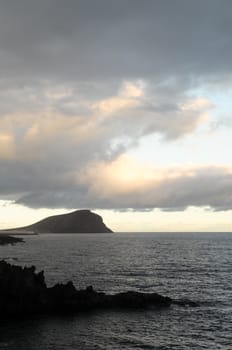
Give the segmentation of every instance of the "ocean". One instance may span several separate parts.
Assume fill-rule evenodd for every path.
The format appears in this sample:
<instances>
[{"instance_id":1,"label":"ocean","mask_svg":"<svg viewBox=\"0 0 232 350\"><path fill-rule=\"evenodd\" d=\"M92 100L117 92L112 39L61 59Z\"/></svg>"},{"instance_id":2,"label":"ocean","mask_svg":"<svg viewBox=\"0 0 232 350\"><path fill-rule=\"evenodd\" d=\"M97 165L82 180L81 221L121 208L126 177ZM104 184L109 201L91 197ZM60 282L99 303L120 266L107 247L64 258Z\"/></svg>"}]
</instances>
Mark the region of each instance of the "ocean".
<instances>
[{"instance_id":1,"label":"ocean","mask_svg":"<svg viewBox=\"0 0 232 350\"><path fill-rule=\"evenodd\" d=\"M47 284L50 286L58 282L66 282L71 279L77 288L84 288L91 284L96 290L111 293L130 290L148 292L157 292L163 295L178 299L187 298L200 303L199 307L182 307L174 305L167 309L154 309L122 311L97 311L64 317L57 317L4 321L0 321L0 349L9 350L84 350L101 349L107 350L132 349L187 350L191 349L232 350L232 234L228 233L119 233L117 234L51 234L25 237L25 243L12 246L0 246L0 258L15 264L36 266L37 270L44 270Z\"/></svg>"}]
</instances>

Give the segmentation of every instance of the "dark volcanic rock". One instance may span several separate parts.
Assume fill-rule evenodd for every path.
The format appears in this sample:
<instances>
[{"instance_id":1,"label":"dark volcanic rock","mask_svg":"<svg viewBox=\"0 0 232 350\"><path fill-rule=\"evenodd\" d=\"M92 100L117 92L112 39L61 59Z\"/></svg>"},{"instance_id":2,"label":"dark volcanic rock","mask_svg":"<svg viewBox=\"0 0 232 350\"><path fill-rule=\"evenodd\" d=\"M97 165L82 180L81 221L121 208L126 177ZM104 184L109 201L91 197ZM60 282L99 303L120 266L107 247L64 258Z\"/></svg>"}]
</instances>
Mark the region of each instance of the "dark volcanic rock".
<instances>
[{"instance_id":1,"label":"dark volcanic rock","mask_svg":"<svg viewBox=\"0 0 232 350\"><path fill-rule=\"evenodd\" d=\"M43 308L43 301L46 305L46 285L44 279L43 272L35 274L35 267L23 268L19 266L10 265L10 264L4 261L0 261L0 313L1 317L6 316L12 316L16 315L21 316L32 314L41 310L41 305Z\"/></svg>"},{"instance_id":2,"label":"dark volcanic rock","mask_svg":"<svg viewBox=\"0 0 232 350\"><path fill-rule=\"evenodd\" d=\"M57 284L49 289L46 285L43 272L35 273L35 267L22 267L12 265L4 261L0 261L0 318L17 316L22 317L30 315L47 314L55 314L74 313L94 310L95 309L117 309L144 308L152 306L157 308L168 307L173 303L183 306L187 305L192 306L197 306L190 303L190 301L179 303L174 301L170 298L162 296L156 293L142 293L130 291L113 295L108 295L104 293L95 291L92 286L88 287L84 290L77 290L71 281L66 284Z\"/></svg>"},{"instance_id":3,"label":"dark volcanic rock","mask_svg":"<svg viewBox=\"0 0 232 350\"><path fill-rule=\"evenodd\" d=\"M88 210L79 210L66 214L58 215L49 217L29 226L24 227L15 229L16 230L33 231L37 233L108 233L112 232L103 222L102 217Z\"/></svg>"},{"instance_id":4,"label":"dark volcanic rock","mask_svg":"<svg viewBox=\"0 0 232 350\"><path fill-rule=\"evenodd\" d=\"M0 245L14 244L17 243L24 242L22 238L15 237L3 234L0 234Z\"/></svg>"}]
</instances>

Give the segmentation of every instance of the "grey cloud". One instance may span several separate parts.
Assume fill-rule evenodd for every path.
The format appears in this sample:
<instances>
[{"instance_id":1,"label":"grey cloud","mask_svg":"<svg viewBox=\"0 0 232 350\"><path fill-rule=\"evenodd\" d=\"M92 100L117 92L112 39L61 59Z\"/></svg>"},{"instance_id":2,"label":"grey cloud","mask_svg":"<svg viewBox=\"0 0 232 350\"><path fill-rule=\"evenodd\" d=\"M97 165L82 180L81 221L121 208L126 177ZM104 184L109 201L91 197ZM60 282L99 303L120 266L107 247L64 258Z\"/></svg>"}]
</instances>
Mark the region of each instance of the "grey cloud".
<instances>
[{"instance_id":1,"label":"grey cloud","mask_svg":"<svg viewBox=\"0 0 232 350\"><path fill-rule=\"evenodd\" d=\"M7 159L0 159L0 193L4 195L14 193L19 203L32 206L59 206L60 201L63 197L64 205L73 207L75 203L83 203L83 207L90 206L103 207L111 204L106 202L104 203L91 196L87 199L84 193L89 191L79 184L75 186L75 180L82 171L94 162L99 162L103 160L110 162L130 148L139 143L140 138L146 135L157 132L168 138L176 138L193 131L196 127L201 117L201 111L181 111L180 107L174 102L175 98L173 93L172 100L168 105L163 103L159 106L158 102L150 102L151 95L148 100L141 98L128 100L133 105L120 110L101 116L101 111L92 111L90 107L85 115L78 115L81 111L77 101L77 115L58 115L54 114L56 110L60 112L60 100L49 103L52 114L41 111L41 115L34 114L28 108L29 115L18 115L2 116L0 132L13 135L14 148L12 156ZM124 102L128 102L125 96L116 97L114 101L117 105L117 97ZM69 101L69 97L63 97L61 101ZM134 107L133 102L139 103L139 108ZM186 102L185 97L182 102ZM106 100L106 104L110 101Z\"/></svg>"},{"instance_id":2,"label":"grey cloud","mask_svg":"<svg viewBox=\"0 0 232 350\"><path fill-rule=\"evenodd\" d=\"M166 211L176 211L183 210L190 206L210 207L213 210L232 210L232 173L225 168L214 166L196 169L194 177L184 173L179 177L171 179L165 176L158 185L152 183L148 186L146 185L141 189L137 190L133 188L125 193L120 192L120 187L115 189L115 184L111 195L109 187L107 190L107 197L104 192L107 186L104 182L104 179L96 179L94 187L91 179L86 179L86 186L65 190L61 187L57 192L41 191L30 193L20 197L17 202L26 205L34 207L40 207L45 206L52 207L83 208L83 207L107 209L126 210L135 210L139 211L150 210L154 208L159 208ZM95 191L97 185L99 191Z\"/></svg>"},{"instance_id":3,"label":"grey cloud","mask_svg":"<svg viewBox=\"0 0 232 350\"><path fill-rule=\"evenodd\" d=\"M152 77L156 79L179 75L197 78L206 76L230 73L231 52L232 9L228 0L214 0L194 1L176 0L172 1L166 0L159 1L143 0L105 1L43 0L39 2L29 1L1 1L0 21L1 59L0 69L2 77L21 78L53 79L70 80L115 79L145 77Z\"/></svg>"}]
</instances>

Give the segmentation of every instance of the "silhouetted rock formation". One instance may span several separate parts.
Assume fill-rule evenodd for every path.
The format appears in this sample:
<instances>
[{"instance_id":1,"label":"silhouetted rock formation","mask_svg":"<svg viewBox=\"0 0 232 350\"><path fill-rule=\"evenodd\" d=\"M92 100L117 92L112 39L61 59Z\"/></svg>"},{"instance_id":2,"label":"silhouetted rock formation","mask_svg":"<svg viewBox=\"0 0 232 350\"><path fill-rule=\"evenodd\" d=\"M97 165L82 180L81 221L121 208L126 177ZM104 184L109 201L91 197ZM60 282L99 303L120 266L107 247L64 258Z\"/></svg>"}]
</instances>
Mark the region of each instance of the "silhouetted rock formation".
<instances>
[{"instance_id":1,"label":"silhouetted rock formation","mask_svg":"<svg viewBox=\"0 0 232 350\"><path fill-rule=\"evenodd\" d=\"M24 242L22 238L19 238L3 234L0 234L0 245L14 244L17 243Z\"/></svg>"},{"instance_id":2,"label":"silhouetted rock formation","mask_svg":"<svg viewBox=\"0 0 232 350\"><path fill-rule=\"evenodd\" d=\"M49 289L46 285L43 272L35 273L35 266L23 268L19 266L12 265L4 261L0 261L0 318L18 316L22 317L30 315L51 314L76 313L80 311L88 311L96 309L115 309L138 308L145 308L151 306L160 308L163 307L168 307L173 303L184 306L186 305L197 306L194 302L186 301L180 302L174 301L170 298L162 296L156 293L142 293L130 291L113 295L108 295L102 292L96 292L91 286L83 290L77 290L71 281L66 284L57 284Z\"/></svg>"},{"instance_id":3,"label":"silhouetted rock formation","mask_svg":"<svg viewBox=\"0 0 232 350\"><path fill-rule=\"evenodd\" d=\"M57 215L46 218L34 224L24 227L10 230L11 232L15 230L32 231L38 233L108 233L112 232L103 222L102 217L94 213L89 210L79 210L67 214Z\"/></svg>"}]
</instances>

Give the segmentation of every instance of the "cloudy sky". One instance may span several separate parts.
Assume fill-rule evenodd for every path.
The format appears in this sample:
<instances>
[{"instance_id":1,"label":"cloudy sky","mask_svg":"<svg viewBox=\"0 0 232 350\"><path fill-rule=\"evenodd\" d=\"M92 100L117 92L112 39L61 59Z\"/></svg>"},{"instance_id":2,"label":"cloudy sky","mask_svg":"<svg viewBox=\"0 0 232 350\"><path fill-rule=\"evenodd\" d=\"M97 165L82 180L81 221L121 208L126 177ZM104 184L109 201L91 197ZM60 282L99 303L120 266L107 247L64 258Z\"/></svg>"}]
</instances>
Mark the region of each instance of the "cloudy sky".
<instances>
[{"instance_id":1,"label":"cloudy sky","mask_svg":"<svg viewBox=\"0 0 232 350\"><path fill-rule=\"evenodd\" d=\"M74 209L91 208L104 217L105 222L115 231L227 231L232 229L232 163L231 158L232 140L231 136L232 122L232 0L0 0L0 228L31 223L47 215L66 212Z\"/></svg>"}]
</instances>

